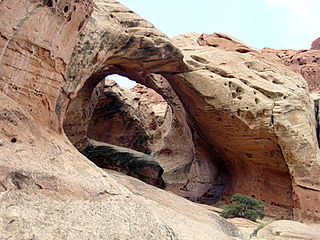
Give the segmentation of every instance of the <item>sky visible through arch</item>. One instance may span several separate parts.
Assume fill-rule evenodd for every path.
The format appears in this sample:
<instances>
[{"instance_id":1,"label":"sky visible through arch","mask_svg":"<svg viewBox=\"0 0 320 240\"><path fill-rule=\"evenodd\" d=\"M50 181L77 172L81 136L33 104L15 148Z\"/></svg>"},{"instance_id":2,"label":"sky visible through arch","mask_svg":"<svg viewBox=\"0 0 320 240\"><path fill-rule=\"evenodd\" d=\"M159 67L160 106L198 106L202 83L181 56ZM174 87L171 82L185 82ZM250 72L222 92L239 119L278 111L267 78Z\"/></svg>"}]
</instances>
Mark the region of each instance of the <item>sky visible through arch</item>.
<instances>
[{"instance_id":1,"label":"sky visible through arch","mask_svg":"<svg viewBox=\"0 0 320 240\"><path fill-rule=\"evenodd\" d=\"M252 46L259 49L265 47L269 47L279 49L309 49L313 40L320 37L320 27L318 26L320 21L320 0L196 0L120 0L120 2L153 24L158 29L166 34L170 37L180 34L188 32L208 33L219 32L227 33ZM122 79L121 86L130 87L134 84ZM116 80L117 76L111 77Z\"/></svg>"}]
</instances>

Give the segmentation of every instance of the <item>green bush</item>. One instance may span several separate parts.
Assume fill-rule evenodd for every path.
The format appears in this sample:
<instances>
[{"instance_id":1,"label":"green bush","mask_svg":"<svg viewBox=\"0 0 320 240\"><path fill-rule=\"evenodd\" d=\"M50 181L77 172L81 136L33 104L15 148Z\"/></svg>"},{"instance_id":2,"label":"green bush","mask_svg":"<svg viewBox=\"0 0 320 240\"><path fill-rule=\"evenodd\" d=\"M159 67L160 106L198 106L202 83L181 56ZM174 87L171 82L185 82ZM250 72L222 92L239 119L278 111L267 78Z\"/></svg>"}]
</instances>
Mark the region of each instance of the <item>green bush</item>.
<instances>
[{"instance_id":1,"label":"green bush","mask_svg":"<svg viewBox=\"0 0 320 240\"><path fill-rule=\"evenodd\" d=\"M239 217L255 221L259 218L260 219L262 219L265 215L264 205L263 205L261 200L258 200L246 195L236 194L234 194L231 199L232 203L233 204L228 204L221 214L222 217L227 218Z\"/></svg>"}]
</instances>

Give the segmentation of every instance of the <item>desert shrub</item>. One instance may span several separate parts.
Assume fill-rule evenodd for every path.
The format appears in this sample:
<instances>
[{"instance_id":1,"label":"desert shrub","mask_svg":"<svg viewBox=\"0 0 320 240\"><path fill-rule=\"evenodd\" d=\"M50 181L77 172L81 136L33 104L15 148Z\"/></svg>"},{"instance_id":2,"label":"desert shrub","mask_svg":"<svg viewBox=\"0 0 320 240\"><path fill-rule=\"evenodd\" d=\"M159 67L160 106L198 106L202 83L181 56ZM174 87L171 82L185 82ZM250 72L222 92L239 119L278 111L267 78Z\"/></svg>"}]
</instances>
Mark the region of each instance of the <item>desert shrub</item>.
<instances>
[{"instance_id":1,"label":"desert shrub","mask_svg":"<svg viewBox=\"0 0 320 240\"><path fill-rule=\"evenodd\" d=\"M265 215L264 205L263 205L261 200L256 199L246 195L236 194L234 194L231 199L232 203L233 204L228 204L221 214L222 217L227 218L239 217L255 221L259 218L260 219L262 219Z\"/></svg>"}]
</instances>

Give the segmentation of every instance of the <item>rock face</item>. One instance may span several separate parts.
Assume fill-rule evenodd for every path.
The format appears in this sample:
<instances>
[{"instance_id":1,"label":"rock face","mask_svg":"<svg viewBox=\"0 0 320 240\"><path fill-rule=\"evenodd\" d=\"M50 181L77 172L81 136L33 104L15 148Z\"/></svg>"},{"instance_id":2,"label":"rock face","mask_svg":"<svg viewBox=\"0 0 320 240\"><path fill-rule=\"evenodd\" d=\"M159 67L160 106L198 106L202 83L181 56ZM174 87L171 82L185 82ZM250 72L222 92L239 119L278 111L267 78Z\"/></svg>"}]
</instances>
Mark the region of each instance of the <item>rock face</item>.
<instances>
[{"instance_id":1,"label":"rock face","mask_svg":"<svg viewBox=\"0 0 320 240\"><path fill-rule=\"evenodd\" d=\"M320 50L320 38L319 38L315 40L314 40L311 46L311 50Z\"/></svg>"},{"instance_id":2,"label":"rock face","mask_svg":"<svg viewBox=\"0 0 320 240\"><path fill-rule=\"evenodd\" d=\"M153 141L153 136L159 127L159 125L151 106L149 106L148 102L142 100L140 94L135 94L131 91L127 89L119 87L113 80L105 80L103 88L103 93L99 96L87 130L88 137L100 141L105 142L119 146L128 148L148 154L151 154L151 145ZM100 85L95 90L98 94Z\"/></svg>"},{"instance_id":3,"label":"rock face","mask_svg":"<svg viewBox=\"0 0 320 240\"><path fill-rule=\"evenodd\" d=\"M165 115L167 111L168 104L167 103L163 98L163 97L154 91L153 89L145 87L144 85L138 84L133 88L131 89L132 91L137 93L147 100L148 104L149 102L157 118L159 123L163 123Z\"/></svg>"},{"instance_id":4,"label":"rock face","mask_svg":"<svg viewBox=\"0 0 320 240\"><path fill-rule=\"evenodd\" d=\"M308 226L298 222L296 222L285 220L280 220L282 221L277 221L272 223L268 225L258 232L257 237L252 238L253 240L266 239L289 240L300 239L313 240L318 240L320 235L319 226Z\"/></svg>"},{"instance_id":5,"label":"rock face","mask_svg":"<svg viewBox=\"0 0 320 240\"><path fill-rule=\"evenodd\" d=\"M228 36L221 34L206 37L195 34L188 34L170 40L146 21L114 0L47 1L5 0L0 2L0 78L0 149L0 238L59 239L231 239L242 236L234 226L202 207L172 194L145 184L135 179L99 168L80 153L90 145L90 140L87 136L90 123L100 96L104 95L103 79L110 74L119 74L129 77L161 94L170 107L159 130L161 136L155 146L150 148L164 170L163 176L166 181L184 186L174 189L192 199L205 202L218 199L223 193L225 197L235 192L252 195L264 201L269 213L278 217L293 217L302 221L319 221L319 170L319 150L317 144L313 104L304 79L284 66L263 60L265 56L248 46L244 51L243 44Z\"/></svg>"},{"instance_id":6,"label":"rock face","mask_svg":"<svg viewBox=\"0 0 320 240\"><path fill-rule=\"evenodd\" d=\"M193 40L193 46L194 44L202 46L206 46L218 48L223 50L236 52L241 53L255 52L257 50L233 37L229 35L222 33L215 33L211 34L203 34L200 36L197 34L194 35L198 38ZM183 44L184 41L181 39L179 39L179 44Z\"/></svg>"},{"instance_id":7,"label":"rock face","mask_svg":"<svg viewBox=\"0 0 320 240\"><path fill-rule=\"evenodd\" d=\"M277 62L284 64L290 68L294 71L302 75L305 79L307 81L310 92L319 92L320 88L320 72L319 68L320 64L320 50L302 50L298 51L294 50L278 50L267 48L262 49L262 54L271 59Z\"/></svg>"},{"instance_id":8,"label":"rock face","mask_svg":"<svg viewBox=\"0 0 320 240\"><path fill-rule=\"evenodd\" d=\"M179 72L183 67L179 62L183 57L164 35L153 28L151 24L136 15L115 1L5 1L0 2L0 47L1 51L0 112L0 239L176 239L230 239L240 236L235 227L200 206L131 178L116 177L109 171L103 171L78 152L65 136L62 126L67 109L76 109L68 103L76 97L89 98L94 88L106 74L121 63L125 66L133 67L137 76L144 69L157 72L168 71ZM74 117L81 128L73 128L75 135L86 129L81 123L93 109L88 106L87 111ZM105 60L111 64L102 64Z\"/></svg>"},{"instance_id":9,"label":"rock face","mask_svg":"<svg viewBox=\"0 0 320 240\"><path fill-rule=\"evenodd\" d=\"M210 37L210 43L204 44L203 37L192 35L178 36L174 41L181 49L185 57L184 61L191 70L185 73L165 76L171 84L187 110L193 118L208 140L209 144L215 148L223 158L228 168L229 181L225 194L237 192L254 196L264 201L269 214L281 215L288 218L293 214L294 218L308 220L319 220L319 210L316 206L319 201L319 151L315 131L315 122L313 110L313 102L309 95L307 84L304 79L281 64L274 64L263 59L260 53L251 48L244 51L242 44L228 36L219 34ZM234 46L229 49L221 46L221 42L228 42L227 46ZM215 38L218 44L213 44Z\"/></svg>"}]
</instances>

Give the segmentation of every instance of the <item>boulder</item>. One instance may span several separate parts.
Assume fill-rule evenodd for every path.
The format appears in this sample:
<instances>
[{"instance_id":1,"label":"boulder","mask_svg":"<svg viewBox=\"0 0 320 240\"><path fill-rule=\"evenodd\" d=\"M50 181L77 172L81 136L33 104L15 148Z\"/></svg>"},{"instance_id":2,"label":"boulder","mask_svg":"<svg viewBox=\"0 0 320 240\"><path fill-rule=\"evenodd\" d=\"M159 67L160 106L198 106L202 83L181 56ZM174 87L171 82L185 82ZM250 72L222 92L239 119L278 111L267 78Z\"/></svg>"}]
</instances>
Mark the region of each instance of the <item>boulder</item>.
<instances>
[{"instance_id":1,"label":"boulder","mask_svg":"<svg viewBox=\"0 0 320 240\"><path fill-rule=\"evenodd\" d=\"M99 167L106 169L111 169L122 172L126 174L137 178L149 184L159 187L164 188L164 183L161 177L163 170L161 166L149 155L126 148L124 148L102 142L99 142L88 138L90 144L81 153L92 161Z\"/></svg>"}]
</instances>

